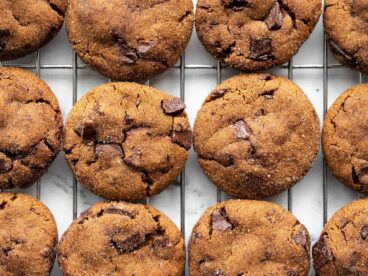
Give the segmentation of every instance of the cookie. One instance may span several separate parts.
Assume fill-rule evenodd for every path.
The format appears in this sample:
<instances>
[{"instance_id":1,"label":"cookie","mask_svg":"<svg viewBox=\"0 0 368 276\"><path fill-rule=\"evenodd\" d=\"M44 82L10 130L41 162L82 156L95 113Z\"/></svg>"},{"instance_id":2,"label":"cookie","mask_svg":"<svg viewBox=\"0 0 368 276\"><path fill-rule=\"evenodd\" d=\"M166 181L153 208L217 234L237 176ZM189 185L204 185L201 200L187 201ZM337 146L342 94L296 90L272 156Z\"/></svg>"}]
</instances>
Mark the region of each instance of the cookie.
<instances>
[{"instance_id":1,"label":"cookie","mask_svg":"<svg viewBox=\"0 0 368 276\"><path fill-rule=\"evenodd\" d=\"M5 276L30 275L49 275L52 269L56 255L56 249L58 238L57 227L53 216L47 207L40 202L25 194L17 193L7 193L1 192L0 198L0 275Z\"/></svg>"},{"instance_id":2,"label":"cookie","mask_svg":"<svg viewBox=\"0 0 368 276\"><path fill-rule=\"evenodd\" d=\"M364 0L326 0L324 16L324 27L328 40L331 51L337 60L343 64L361 72L368 73L368 38L366 34L366 30L368 25L368 2Z\"/></svg>"},{"instance_id":3,"label":"cookie","mask_svg":"<svg viewBox=\"0 0 368 276\"><path fill-rule=\"evenodd\" d=\"M326 224L317 243L313 247L312 251L313 255L314 267L317 275L323 276L324 275L368 275L368 199L363 199L346 205L335 213L333 217Z\"/></svg>"},{"instance_id":4,"label":"cookie","mask_svg":"<svg viewBox=\"0 0 368 276\"><path fill-rule=\"evenodd\" d=\"M316 158L319 149L320 141L319 119L311 103L299 87L289 80L268 74L258 74L238 75L227 80L218 86L209 94L197 115L194 128L194 148L198 155L199 163L210 180L222 190L233 196L242 198L257 199L277 194L289 188L298 182L308 172Z\"/></svg>"},{"instance_id":5,"label":"cookie","mask_svg":"<svg viewBox=\"0 0 368 276\"><path fill-rule=\"evenodd\" d=\"M39 49L53 39L62 27L67 6L67 0L50 0L46 1L34 0L2 0L0 4L0 61L9 60L19 58L31 53Z\"/></svg>"},{"instance_id":6,"label":"cookie","mask_svg":"<svg viewBox=\"0 0 368 276\"><path fill-rule=\"evenodd\" d=\"M35 182L41 177L60 151L62 131L62 115L56 97L47 85L33 74L22 69L10 68L1 67L0 70L0 190L15 188L24 188L29 186Z\"/></svg>"},{"instance_id":7,"label":"cookie","mask_svg":"<svg viewBox=\"0 0 368 276\"><path fill-rule=\"evenodd\" d=\"M310 35L318 21L321 13L321 0L207 0L197 0L196 27L198 37L209 53L222 62L240 70L251 71L265 69L284 64L292 58Z\"/></svg>"},{"instance_id":8,"label":"cookie","mask_svg":"<svg viewBox=\"0 0 368 276\"><path fill-rule=\"evenodd\" d=\"M368 194L368 162L367 158L368 150L368 136L367 138L368 131L367 127L368 121L368 111L366 107L368 104L368 84L362 84L350 88L337 98L329 110L324 121L323 136L323 149L325 160L331 171L340 181L348 187L362 193Z\"/></svg>"},{"instance_id":9,"label":"cookie","mask_svg":"<svg viewBox=\"0 0 368 276\"><path fill-rule=\"evenodd\" d=\"M309 255L310 239L307 229L289 212L273 203L260 201L242 200L231 200L220 203L208 208L194 227L189 242L189 267L191 276L204 275L307 275L310 268L310 260Z\"/></svg>"},{"instance_id":10,"label":"cookie","mask_svg":"<svg viewBox=\"0 0 368 276\"><path fill-rule=\"evenodd\" d=\"M75 51L85 63L107 77L115 80L128 81L147 80L163 72L176 63L183 53L191 35L193 24L193 6L191 0L152 0L148 1L134 0L92 0L88 1L82 0L71 0L68 9L66 23L68 37Z\"/></svg>"},{"instance_id":11,"label":"cookie","mask_svg":"<svg viewBox=\"0 0 368 276\"><path fill-rule=\"evenodd\" d=\"M59 244L58 253L59 266L65 275L132 275L141 276L146 275L169 276L182 275L185 263L185 244L180 232L173 222L160 212L150 206L120 202L98 203L82 213L80 217L76 220L72 224L64 234Z\"/></svg>"},{"instance_id":12,"label":"cookie","mask_svg":"<svg viewBox=\"0 0 368 276\"><path fill-rule=\"evenodd\" d=\"M110 83L95 88L80 99L69 114L66 124L64 139L64 147L66 159L77 179L86 187L96 194L111 200L138 200L154 195L160 192L176 179L185 163L192 140L192 133L187 116L184 111L185 105L179 98L173 97L153 88L133 83Z\"/></svg>"}]
</instances>

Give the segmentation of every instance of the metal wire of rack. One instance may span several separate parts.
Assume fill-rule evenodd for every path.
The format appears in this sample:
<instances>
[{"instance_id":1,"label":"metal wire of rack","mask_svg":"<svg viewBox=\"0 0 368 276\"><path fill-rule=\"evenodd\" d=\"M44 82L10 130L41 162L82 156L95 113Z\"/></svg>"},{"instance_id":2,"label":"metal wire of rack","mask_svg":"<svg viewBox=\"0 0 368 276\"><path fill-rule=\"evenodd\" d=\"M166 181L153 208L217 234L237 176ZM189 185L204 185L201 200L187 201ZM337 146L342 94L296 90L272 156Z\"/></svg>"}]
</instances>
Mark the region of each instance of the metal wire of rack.
<instances>
[{"instance_id":1,"label":"metal wire of rack","mask_svg":"<svg viewBox=\"0 0 368 276\"><path fill-rule=\"evenodd\" d=\"M89 67L83 64L78 64L77 54L73 53L72 60L72 64L40 64L41 51L40 50L35 53L35 60L34 64L27 64L5 63L0 60L0 66L15 67L32 70L35 70L36 75L41 78L41 70L48 69L68 69L72 70L72 95L73 105L78 101L78 71ZM328 49L326 36L324 33L323 44L323 64L294 64L292 59L287 64L277 68L287 69L289 79L293 80L294 70L303 69L319 69L323 71L323 120L328 109L328 69L343 68L342 64L328 64ZM174 69L180 70L179 82L180 88L180 98L185 102L185 90L186 70L196 70L203 69L216 71L218 85L222 80L222 76L223 70L229 68L229 66L224 65L219 62L215 66L211 65L185 64L185 53L180 60L179 64L172 67ZM184 168L177 180L180 187L180 226L184 237L185 234L185 205L186 195L185 191L186 181L186 172ZM328 169L325 162L323 162L323 224L326 223L328 216ZM77 218L78 214L78 181L73 176L73 219ZM287 190L287 209L292 212L292 189ZM36 183L36 198L40 201L42 188L41 179ZM217 202L222 201L222 194L221 190L217 189ZM360 82L364 82L364 76L360 73ZM144 202L149 205L149 198ZM359 199L365 195L359 194ZM146 85L151 84L147 80Z\"/></svg>"}]
</instances>

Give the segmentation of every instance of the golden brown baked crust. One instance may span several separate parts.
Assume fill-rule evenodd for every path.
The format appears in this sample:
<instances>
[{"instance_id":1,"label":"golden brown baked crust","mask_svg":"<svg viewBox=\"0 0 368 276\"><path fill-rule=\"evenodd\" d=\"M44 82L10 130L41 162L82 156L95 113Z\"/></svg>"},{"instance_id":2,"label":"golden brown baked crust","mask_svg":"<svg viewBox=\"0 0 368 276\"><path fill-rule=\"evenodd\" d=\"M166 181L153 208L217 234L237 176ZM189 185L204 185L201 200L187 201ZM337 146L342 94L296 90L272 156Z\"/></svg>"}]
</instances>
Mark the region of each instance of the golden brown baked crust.
<instances>
[{"instance_id":1,"label":"golden brown baked crust","mask_svg":"<svg viewBox=\"0 0 368 276\"><path fill-rule=\"evenodd\" d=\"M68 8L66 24L69 39L74 49L81 59L105 76L115 80L128 81L145 80L153 77L165 71L176 62L183 53L191 35L193 24L193 5L191 0L88 0L71 0Z\"/></svg>"},{"instance_id":2,"label":"golden brown baked crust","mask_svg":"<svg viewBox=\"0 0 368 276\"><path fill-rule=\"evenodd\" d=\"M52 269L56 255L56 248L58 240L58 235L56 223L53 216L47 207L40 202L25 194L17 193L7 193L1 192L0 198L0 275L5 276L34 275L49 275Z\"/></svg>"},{"instance_id":3,"label":"golden brown baked crust","mask_svg":"<svg viewBox=\"0 0 368 276\"><path fill-rule=\"evenodd\" d=\"M313 251L314 267L317 275L323 276L352 275L368 275L368 199L363 199L346 205L336 212L332 218L326 224L317 243L313 247Z\"/></svg>"},{"instance_id":4,"label":"golden brown baked crust","mask_svg":"<svg viewBox=\"0 0 368 276\"><path fill-rule=\"evenodd\" d=\"M62 26L64 21L64 16L67 6L67 0L49 0L45 1L33 0L1 0L0 5L0 60L9 60L19 58L35 51L46 44L58 33Z\"/></svg>"},{"instance_id":5,"label":"golden brown baked crust","mask_svg":"<svg viewBox=\"0 0 368 276\"><path fill-rule=\"evenodd\" d=\"M198 155L199 162L209 179L225 192L237 197L254 199L270 196L281 192L297 183L310 169L318 153L320 142L320 127L318 117L311 103L299 87L287 79L263 73L265 74L252 74L236 76L225 81L214 89L207 98L198 113L194 128L194 147Z\"/></svg>"},{"instance_id":6,"label":"golden brown baked crust","mask_svg":"<svg viewBox=\"0 0 368 276\"><path fill-rule=\"evenodd\" d=\"M367 134L368 114L368 84L361 84L353 87L349 89L338 98L331 107L328 112L324 123L323 134L323 146L324 156L329 167L334 175L345 185L357 191L368 194L368 162L367 158L368 150L367 148L368 142Z\"/></svg>"},{"instance_id":7,"label":"golden brown baked crust","mask_svg":"<svg viewBox=\"0 0 368 276\"><path fill-rule=\"evenodd\" d=\"M66 276L93 275L109 275L113 276L124 275L130 275L143 276L147 275L162 276L177 276L182 275L185 263L185 243L180 232L172 221L163 214L150 206L120 202L98 203L83 213L68 229L60 241L58 253L58 260L61 269Z\"/></svg>"},{"instance_id":8,"label":"golden brown baked crust","mask_svg":"<svg viewBox=\"0 0 368 276\"><path fill-rule=\"evenodd\" d=\"M11 68L0 68L0 189L21 188L28 187L41 177L59 152L61 147L62 125L62 115L56 97L45 83L30 72L21 69Z\"/></svg>"},{"instance_id":9,"label":"golden brown baked crust","mask_svg":"<svg viewBox=\"0 0 368 276\"><path fill-rule=\"evenodd\" d=\"M170 96L156 89L134 83L109 83L95 88L80 99L69 114L66 124L64 140L65 155L69 165L79 181L94 193L111 200L136 200L151 196L160 192L175 180L185 163L192 140L192 133L183 102L178 98Z\"/></svg>"},{"instance_id":10,"label":"golden brown baked crust","mask_svg":"<svg viewBox=\"0 0 368 276\"><path fill-rule=\"evenodd\" d=\"M191 276L204 275L302 275L307 275L310 268L309 250L310 242L308 231L291 213L273 203L260 201L240 200L232 200L219 203L207 209L194 227L189 243L189 264Z\"/></svg>"}]
</instances>

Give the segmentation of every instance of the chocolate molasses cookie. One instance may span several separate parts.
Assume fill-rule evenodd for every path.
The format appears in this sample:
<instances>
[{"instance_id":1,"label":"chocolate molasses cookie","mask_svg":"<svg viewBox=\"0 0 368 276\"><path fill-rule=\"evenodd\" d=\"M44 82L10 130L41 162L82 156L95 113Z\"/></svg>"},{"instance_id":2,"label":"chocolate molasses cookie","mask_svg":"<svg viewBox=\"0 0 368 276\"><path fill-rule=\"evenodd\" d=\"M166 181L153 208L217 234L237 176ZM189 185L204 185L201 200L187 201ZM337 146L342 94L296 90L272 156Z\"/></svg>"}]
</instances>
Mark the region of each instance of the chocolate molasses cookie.
<instances>
[{"instance_id":1,"label":"chocolate molasses cookie","mask_svg":"<svg viewBox=\"0 0 368 276\"><path fill-rule=\"evenodd\" d=\"M29 186L40 178L54 159L60 150L62 131L62 115L56 97L45 83L30 72L21 69L1 67L0 70L0 190L15 188L24 188Z\"/></svg>"},{"instance_id":2,"label":"chocolate molasses cookie","mask_svg":"<svg viewBox=\"0 0 368 276\"><path fill-rule=\"evenodd\" d=\"M238 69L248 71L265 69L284 64L295 54L310 35L319 19L321 12L321 0L208 0L197 0L196 27L198 37L209 52L221 61Z\"/></svg>"},{"instance_id":3,"label":"chocolate molasses cookie","mask_svg":"<svg viewBox=\"0 0 368 276\"><path fill-rule=\"evenodd\" d=\"M40 202L27 195L18 193L5 193L1 192L0 198L0 275L5 276L30 275L49 275L52 269L56 255L56 249L58 238L57 227L53 216L47 207Z\"/></svg>"},{"instance_id":4,"label":"chocolate molasses cookie","mask_svg":"<svg viewBox=\"0 0 368 276\"><path fill-rule=\"evenodd\" d=\"M189 243L189 258L190 276L203 275L307 275L310 268L309 250L310 240L307 229L290 213L286 210L273 203L260 201L240 200L230 200L208 208L194 227Z\"/></svg>"},{"instance_id":5,"label":"chocolate molasses cookie","mask_svg":"<svg viewBox=\"0 0 368 276\"><path fill-rule=\"evenodd\" d=\"M58 259L60 267L64 274L69 276L90 275L132 275L141 276L146 275L169 276L182 275L185 263L185 244L180 232L172 221L163 214L150 206L130 204L123 202L98 203L81 214L73 223L64 234L59 244Z\"/></svg>"},{"instance_id":6,"label":"chocolate molasses cookie","mask_svg":"<svg viewBox=\"0 0 368 276\"><path fill-rule=\"evenodd\" d=\"M367 127L368 123L368 84L363 84L352 87L340 96L334 103L328 112L324 123L323 134L323 149L325 159L332 173L345 185L359 192L368 194L368 131Z\"/></svg>"},{"instance_id":7,"label":"chocolate molasses cookie","mask_svg":"<svg viewBox=\"0 0 368 276\"><path fill-rule=\"evenodd\" d=\"M192 133L187 116L184 111L185 105L179 98L173 97L153 88L133 83L109 83L96 88L82 97L69 114L66 125L64 139L65 155L68 163L78 180L93 192L100 196L113 200L138 200L159 193L175 180L185 163L192 140Z\"/></svg>"},{"instance_id":8,"label":"chocolate molasses cookie","mask_svg":"<svg viewBox=\"0 0 368 276\"><path fill-rule=\"evenodd\" d=\"M368 275L368 200L364 199L348 204L335 213L333 217L327 222L317 243L313 247L313 251L314 267L317 275L323 276L352 275Z\"/></svg>"},{"instance_id":9,"label":"chocolate molasses cookie","mask_svg":"<svg viewBox=\"0 0 368 276\"><path fill-rule=\"evenodd\" d=\"M102 74L114 80L145 80L153 77L165 71L176 62L183 53L191 35L193 23L193 9L191 0L152 0L148 1L136 0L71 0L68 8L66 24L69 39L74 49L83 61Z\"/></svg>"},{"instance_id":10,"label":"chocolate molasses cookie","mask_svg":"<svg viewBox=\"0 0 368 276\"><path fill-rule=\"evenodd\" d=\"M368 2L365 0L326 0L324 16L324 28L328 38L330 48L336 59L343 64L361 72L368 73L368 37L366 31L368 27Z\"/></svg>"},{"instance_id":11,"label":"chocolate molasses cookie","mask_svg":"<svg viewBox=\"0 0 368 276\"><path fill-rule=\"evenodd\" d=\"M319 150L320 140L320 131L319 120L311 103L299 87L289 80L268 74L267 73L235 76L225 81L214 89L206 99L197 115L194 130L194 145L200 164L211 181L215 183L219 188L233 196L244 198L257 199L277 194L289 188L301 180L311 167Z\"/></svg>"},{"instance_id":12,"label":"chocolate molasses cookie","mask_svg":"<svg viewBox=\"0 0 368 276\"><path fill-rule=\"evenodd\" d=\"M67 6L67 0L50 0L46 1L34 0L1 0L0 5L0 60L9 60L19 58L35 51L47 43L58 33L62 26L64 21L64 16Z\"/></svg>"}]
</instances>

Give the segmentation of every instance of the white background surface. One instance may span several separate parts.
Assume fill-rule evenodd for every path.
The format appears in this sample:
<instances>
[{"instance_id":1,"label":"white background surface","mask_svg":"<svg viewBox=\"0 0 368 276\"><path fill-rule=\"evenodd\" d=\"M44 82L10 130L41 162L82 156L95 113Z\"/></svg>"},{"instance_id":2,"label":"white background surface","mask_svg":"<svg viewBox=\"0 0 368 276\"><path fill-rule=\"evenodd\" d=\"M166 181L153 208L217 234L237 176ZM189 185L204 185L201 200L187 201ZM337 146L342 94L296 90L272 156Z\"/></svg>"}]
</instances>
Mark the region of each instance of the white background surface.
<instances>
[{"instance_id":1,"label":"white background surface","mask_svg":"<svg viewBox=\"0 0 368 276\"><path fill-rule=\"evenodd\" d=\"M323 225L323 162L321 152L314 166L304 179L292 189L292 196L293 214L309 229L314 244L319 235ZM72 175L64 160L63 152L58 157L47 172L42 178L41 187L41 201L51 209L57 221L60 237L72 221L72 206L73 188ZM193 226L205 209L216 202L216 187L206 178L198 164L195 154L192 149L186 167L186 181L185 192L186 200L185 217L186 227L185 231L187 241ZM217 75L214 69L199 70L187 69L185 73L185 97L190 121L193 126L196 114L206 96L216 85ZM41 69L41 76L53 90L58 99L65 118L72 106L72 69ZM304 91L312 102L318 113L322 124L323 112L323 69L294 69L294 80ZM56 64L71 65L73 56L72 50L67 40L64 28L57 37L48 45L41 50L41 64ZM323 64L323 33L321 20L310 38L300 50L293 60L295 65L304 64ZM167 190L150 199L149 203L165 213L180 227L180 187L172 184ZM359 81L359 74L347 68L338 68L328 70L329 107L338 95ZM350 190L335 180L334 176L328 175L328 218L343 205L358 198L358 194ZM198 40L194 30L192 38L186 51L186 65L216 65L216 61L205 50ZM178 96L180 87L179 69L172 69L150 81L151 85L170 94ZM107 79L89 69L78 69L78 98L97 85L107 82ZM78 209L79 213L97 201L102 200L78 185ZM279 195L267 199L287 208L287 191ZM34 64L36 55L31 55L25 58L7 63ZM225 69L221 78L225 79L240 72L230 69ZM277 69L270 72L287 77L287 69ZM36 186L30 188L25 191L35 197ZM62 275L56 264L51 275ZM330 56L329 63L333 64L338 63Z\"/></svg>"}]
</instances>

